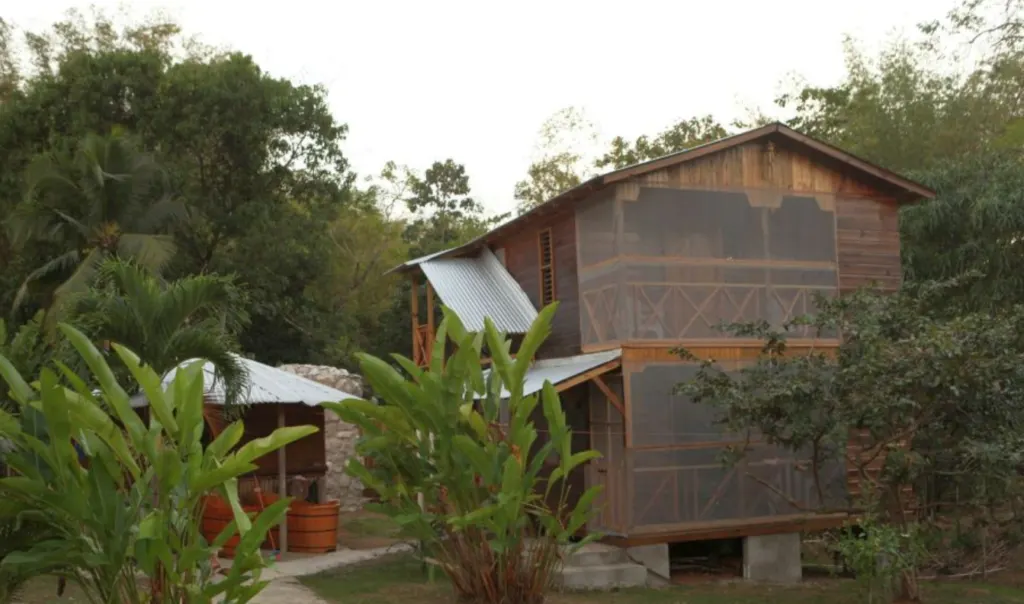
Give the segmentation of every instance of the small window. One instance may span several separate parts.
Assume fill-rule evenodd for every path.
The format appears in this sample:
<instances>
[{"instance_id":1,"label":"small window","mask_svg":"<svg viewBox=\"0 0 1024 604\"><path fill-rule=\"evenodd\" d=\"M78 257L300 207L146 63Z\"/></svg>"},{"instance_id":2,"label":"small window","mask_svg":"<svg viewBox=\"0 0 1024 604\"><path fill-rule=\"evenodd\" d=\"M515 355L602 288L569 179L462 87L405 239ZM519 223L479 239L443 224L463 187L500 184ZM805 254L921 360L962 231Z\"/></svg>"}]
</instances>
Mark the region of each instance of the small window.
<instances>
[{"instance_id":1,"label":"small window","mask_svg":"<svg viewBox=\"0 0 1024 604\"><path fill-rule=\"evenodd\" d=\"M554 264L552 237L551 230L547 229L540 232L538 236L540 271L540 305L542 308L554 302L556 298L555 287Z\"/></svg>"}]
</instances>

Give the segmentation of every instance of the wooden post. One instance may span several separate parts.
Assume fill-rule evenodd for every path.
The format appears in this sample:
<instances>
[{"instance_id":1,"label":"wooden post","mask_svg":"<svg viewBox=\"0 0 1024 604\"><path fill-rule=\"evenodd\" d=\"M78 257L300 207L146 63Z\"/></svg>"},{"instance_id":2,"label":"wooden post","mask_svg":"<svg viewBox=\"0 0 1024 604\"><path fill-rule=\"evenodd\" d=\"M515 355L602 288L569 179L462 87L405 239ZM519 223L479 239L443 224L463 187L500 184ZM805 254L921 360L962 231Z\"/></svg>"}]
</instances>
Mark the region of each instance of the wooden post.
<instances>
[{"instance_id":1,"label":"wooden post","mask_svg":"<svg viewBox=\"0 0 1024 604\"><path fill-rule=\"evenodd\" d=\"M426 287L427 335L426 333L427 342L426 346L427 356L426 363L429 364L431 357L432 359L435 332L434 323L434 291L432 286L428 280Z\"/></svg>"},{"instance_id":2,"label":"wooden post","mask_svg":"<svg viewBox=\"0 0 1024 604\"><path fill-rule=\"evenodd\" d=\"M278 495L283 498L287 496L287 472L285 447L278 448L278 473L279 491ZM280 551L283 556L288 550L287 514L280 526ZM285 414L285 405L278 403L278 413L277 422L278 428L284 428L286 423Z\"/></svg>"},{"instance_id":3,"label":"wooden post","mask_svg":"<svg viewBox=\"0 0 1024 604\"><path fill-rule=\"evenodd\" d=\"M419 339L419 311L418 296L419 290L417 277L414 275L410 277L411 287L411 303L413 359L414 363L418 365L422 363L421 354L421 349Z\"/></svg>"}]
</instances>

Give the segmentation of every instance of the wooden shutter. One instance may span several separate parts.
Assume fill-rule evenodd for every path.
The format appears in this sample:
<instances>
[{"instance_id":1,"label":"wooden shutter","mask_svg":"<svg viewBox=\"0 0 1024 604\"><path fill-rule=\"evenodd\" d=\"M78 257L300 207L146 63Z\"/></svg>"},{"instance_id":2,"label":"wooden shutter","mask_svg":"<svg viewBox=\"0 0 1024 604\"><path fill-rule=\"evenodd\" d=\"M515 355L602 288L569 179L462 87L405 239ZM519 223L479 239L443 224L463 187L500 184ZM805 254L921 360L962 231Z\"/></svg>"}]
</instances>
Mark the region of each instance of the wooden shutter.
<instances>
[{"instance_id":1,"label":"wooden shutter","mask_svg":"<svg viewBox=\"0 0 1024 604\"><path fill-rule=\"evenodd\" d=\"M555 286L554 263L554 255L551 229L547 229L539 232L538 237L540 276L539 282L540 284L540 305L542 308L555 301L556 297Z\"/></svg>"}]
</instances>

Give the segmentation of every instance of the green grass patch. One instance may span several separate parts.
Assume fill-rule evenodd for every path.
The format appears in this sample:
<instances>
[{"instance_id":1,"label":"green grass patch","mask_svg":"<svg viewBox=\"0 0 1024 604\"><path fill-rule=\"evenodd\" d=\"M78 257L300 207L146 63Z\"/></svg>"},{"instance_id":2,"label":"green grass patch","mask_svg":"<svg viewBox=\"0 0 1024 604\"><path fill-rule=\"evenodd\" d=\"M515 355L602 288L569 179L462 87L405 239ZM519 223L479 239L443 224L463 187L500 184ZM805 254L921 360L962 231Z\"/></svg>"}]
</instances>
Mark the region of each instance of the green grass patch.
<instances>
[{"instance_id":1,"label":"green grass patch","mask_svg":"<svg viewBox=\"0 0 1024 604\"><path fill-rule=\"evenodd\" d=\"M552 604L863 604L866 600L858 591L854 581L837 579L806 581L799 586L781 587L757 585L736 581L713 582L656 589L623 590L605 593L551 594L547 601ZM302 583L330 602L350 604L393 604L397 602L416 602L420 604L453 604L455 599L447 582L439 572L435 583L428 582L421 563L408 553L381 558L367 563L301 579ZM923 586L925 604L1024 604L1024 588L973 582L927 583Z\"/></svg>"},{"instance_id":2,"label":"green grass patch","mask_svg":"<svg viewBox=\"0 0 1024 604\"><path fill-rule=\"evenodd\" d=\"M385 516L369 515L342 520L342 529L352 535L360 537L373 537L392 538L398 536L401 528L391 519Z\"/></svg>"}]
</instances>

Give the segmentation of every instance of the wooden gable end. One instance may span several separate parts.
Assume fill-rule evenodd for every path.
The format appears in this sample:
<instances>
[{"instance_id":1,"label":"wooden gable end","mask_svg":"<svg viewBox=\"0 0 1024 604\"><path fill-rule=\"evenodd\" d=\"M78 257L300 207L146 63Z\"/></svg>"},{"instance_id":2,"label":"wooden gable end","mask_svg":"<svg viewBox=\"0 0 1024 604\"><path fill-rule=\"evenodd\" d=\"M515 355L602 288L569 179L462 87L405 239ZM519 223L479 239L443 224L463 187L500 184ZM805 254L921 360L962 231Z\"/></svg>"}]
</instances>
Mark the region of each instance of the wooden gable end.
<instances>
[{"instance_id":1,"label":"wooden gable end","mask_svg":"<svg viewBox=\"0 0 1024 604\"><path fill-rule=\"evenodd\" d=\"M759 189L797 194L831 194L835 197L836 211L837 258L840 290L846 292L875 283L886 289L898 289L901 279L901 271L897 192L886 188L863 173L829 157L817 156L791 141L768 138L734 146L715 153L627 179L616 184L616 197L635 200L638 187L660 187L737 190Z\"/></svg>"}]
</instances>

